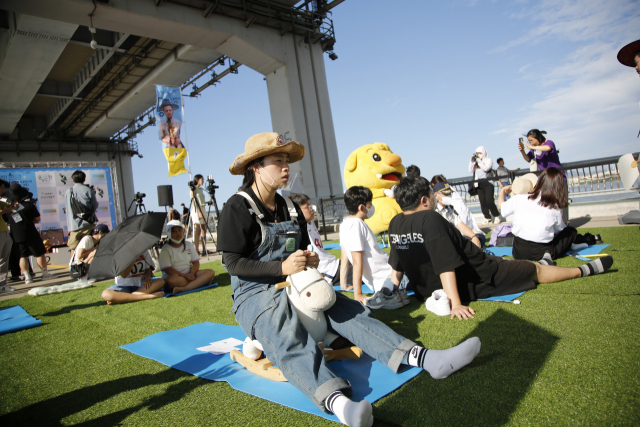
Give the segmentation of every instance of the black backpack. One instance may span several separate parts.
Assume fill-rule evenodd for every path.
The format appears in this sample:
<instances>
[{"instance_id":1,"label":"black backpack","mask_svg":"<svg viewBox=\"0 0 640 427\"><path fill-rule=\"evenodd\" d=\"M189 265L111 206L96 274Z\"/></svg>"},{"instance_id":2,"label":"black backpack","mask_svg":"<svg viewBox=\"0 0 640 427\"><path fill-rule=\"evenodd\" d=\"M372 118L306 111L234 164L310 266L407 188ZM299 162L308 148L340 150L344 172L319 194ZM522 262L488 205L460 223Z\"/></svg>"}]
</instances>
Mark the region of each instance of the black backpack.
<instances>
[{"instance_id":1,"label":"black backpack","mask_svg":"<svg viewBox=\"0 0 640 427\"><path fill-rule=\"evenodd\" d=\"M77 217L91 224L97 223L97 218L94 211L80 202L75 196L72 188L68 191L70 191L70 203L72 211L73 216Z\"/></svg>"}]
</instances>

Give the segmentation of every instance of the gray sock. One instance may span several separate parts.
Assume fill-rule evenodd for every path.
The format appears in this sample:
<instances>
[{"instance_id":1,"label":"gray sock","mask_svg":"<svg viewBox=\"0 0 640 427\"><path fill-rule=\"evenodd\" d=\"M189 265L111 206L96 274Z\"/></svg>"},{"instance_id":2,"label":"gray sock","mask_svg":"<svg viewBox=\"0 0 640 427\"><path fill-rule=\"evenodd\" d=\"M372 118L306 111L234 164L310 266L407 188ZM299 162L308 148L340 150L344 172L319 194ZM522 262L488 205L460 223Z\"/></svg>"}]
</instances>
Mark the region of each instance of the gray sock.
<instances>
[{"instance_id":1,"label":"gray sock","mask_svg":"<svg viewBox=\"0 0 640 427\"><path fill-rule=\"evenodd\" d=\"M414 346L406 356L403 362L411 366L417 366L421 367L425 370L435 379L443 379L470 363L480 351L481 345L479 338L473 337L456 346L445 350L434 350L428 349L418 346Z\"/></svg>"},{"instance_id":2,"label":"gray sock","mask_svg":"<svg viewBox=\"0 0 640 427\"><path fill-rule=\"evenodd\" d=\"M603 273L611 267L613 263L613 258L610 256L604 256L588 263L583 265L579 266L583 277L595 274Z\"/></svg>"},{"instance_id":3,"label":"gray sock","mask_svg":"<svg viewBox=\"0 0 640 427\"><path fill-rule=\"evenodd\" d=\"M543 258L539 261L539 264L544 265L553 265L553 261L551 256L547 251L543 256Z\"/></svg>"}]
</instances>

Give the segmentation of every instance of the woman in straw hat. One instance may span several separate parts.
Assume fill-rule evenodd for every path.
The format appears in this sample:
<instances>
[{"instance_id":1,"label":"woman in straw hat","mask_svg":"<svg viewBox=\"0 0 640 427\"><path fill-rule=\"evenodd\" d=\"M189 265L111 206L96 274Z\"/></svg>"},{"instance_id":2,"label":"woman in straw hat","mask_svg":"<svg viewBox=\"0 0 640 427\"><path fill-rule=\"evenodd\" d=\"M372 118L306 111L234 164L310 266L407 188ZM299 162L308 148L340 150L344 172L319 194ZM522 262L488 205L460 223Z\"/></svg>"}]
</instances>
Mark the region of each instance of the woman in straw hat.
<instances>
[{"instance_id":1,"label":"woman in straw hat","mask_svg":"<svg viewBox=\"0 0 640 427\"><path fill-rule=\"evenodd\" d=\"M283 281L284 277L301 271L307 266L318 267L318 256L312 252L300 250L310 244L306 227L306 220L299 206L275 192L289 181L289 164L301 160L305 152L304 146L294 141L286 142L276 133L260 133L247 140L244 153L238 155L229 169L233 175L244 174L244 181L240 191L229 199L220 215L218 242L218 249L223 251L223 262L231 277L234 301L232 312L247 336L260 342L268 359L279 367L288 381L300 390L323 411L335 414L344 424L352 426L370 426L373 420L371 404L367 401L353 402L347 396L351 395L351 384L334 374L325 363L322 352L298 319L296 311L292 310L285 292L273 285ZM479 343L470 347L467 342L445 351L426 350L398 335L383 323L375 319L367 307L339 293L334 304L325 313L330 329L341 337L328 345L339 348L351 342L396 372L402 363L423 367L435 378L444 378L467 364L475 357Z\"/></svg>"},{"instance_id":2,"label":"woman in straw hat","mask_svg":"<svg viewBox=\"0 0 640 427\"><path fill-rule=\"evenodd\" d=\"M512 234L514 234L513 255L514 259L538 261L543 264L553 265L552 260L564 255L570 249L579 249L573 245L578 234L576 229L564 223L561 210L567 205L567 199L563 174L558 168L550 167L542 172L536 181L535 174L527 174L516 179L512 185L501 188L498 203L503 218L514 214ZM505 202L503 197L506 192L511 192L514 196Z\"/></svg>"}]
</instances>

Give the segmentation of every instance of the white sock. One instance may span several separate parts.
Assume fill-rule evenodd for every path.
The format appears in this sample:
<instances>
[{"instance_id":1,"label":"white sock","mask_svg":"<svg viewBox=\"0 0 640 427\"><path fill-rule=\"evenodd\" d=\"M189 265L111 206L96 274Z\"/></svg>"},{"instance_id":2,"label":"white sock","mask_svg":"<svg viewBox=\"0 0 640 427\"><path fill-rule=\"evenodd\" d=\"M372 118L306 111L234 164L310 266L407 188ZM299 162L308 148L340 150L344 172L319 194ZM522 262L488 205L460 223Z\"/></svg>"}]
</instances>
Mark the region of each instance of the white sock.
<instances>
[{"instance_id":1,"label":"white sock","mask_svg":"<svg viewBox=\"0 0 640 427\"><path fill-rule=\"evenodd\" d=\"M435 379L443 379L470 363L480 351L481 345L479 338L473 337L456 346L445 350L435 350L427 349L415 345L405 357L403 363L413 366L421 367L428 372Z\"/></svg>"},{"instance_id":2,"label":"white sock","mask_svg":"<svg viewBox=\"0 0 640 427\"><path fill-rule=\"evenodd\" d=\"M25 277L25 279L32 279L32 277L28 271L27 271L23 272L23 273Z\"/></svg>"},{"instance_id":3,"label":"white sock","mask_svg":"<svg viewBox=\"0 0 640 427\"><path fill-rule=\"evenodd\" d=\"M335 391L329 395L325 401L325 405L326 409L336 415L342 423L351 427L369 427L373 424L372 408L371 404L366 399L359 402L353 402L340 391Z\"/></svg>"},{"instance_id":4,"label":"white sock","mask_svg":"<svg viewBox=\"0 0 640 427\"><path fill-rule=\"evenodd\" d=\"M576 251L587 248L589 245L586 243L581 243L579 244L571 244L571 250Z\"/></svg>"}]
</instances>

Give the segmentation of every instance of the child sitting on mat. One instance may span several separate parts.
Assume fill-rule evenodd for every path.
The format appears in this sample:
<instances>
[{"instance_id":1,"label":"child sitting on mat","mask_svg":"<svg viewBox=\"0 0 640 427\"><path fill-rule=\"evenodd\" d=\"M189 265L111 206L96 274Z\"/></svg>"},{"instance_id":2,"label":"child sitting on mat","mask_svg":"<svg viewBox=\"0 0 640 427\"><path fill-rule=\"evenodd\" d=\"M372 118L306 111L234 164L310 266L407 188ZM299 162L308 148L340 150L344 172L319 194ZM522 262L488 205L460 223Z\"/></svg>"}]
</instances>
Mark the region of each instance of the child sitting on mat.
<instances>
[{"instance_id":1,"label":"child sitting on mat","mask_svg":"<svg viewBox=\"0 0 640 427\"><path fill-rule=\"evenodd\" d=\"M210 284L215 276L215 272L210 269L200 269L199 256L193 244L185 239L185 233L182 223L178 220L172 220L167 223L167 233L169 237L169 242L163 246L159 258L160 267L165 284L166 291L176 294L195 289Z\"/></svg>"},{"instance_id":2,"label":"child sitting on mat","mask_svg":"<svg viewBox=\"0 0 640 427\"><path fill-rule=\"evenodd\" d=\"M108 305L140 301L140 300L157 298L165 296L162 290L164 284L164 280L160 278L153 278L152 272L156 266L147 251L137 257L135 261L131 264L115 278L115 285L104 290L101 297L106 301Z\"/></svg>"}]
</instances>

